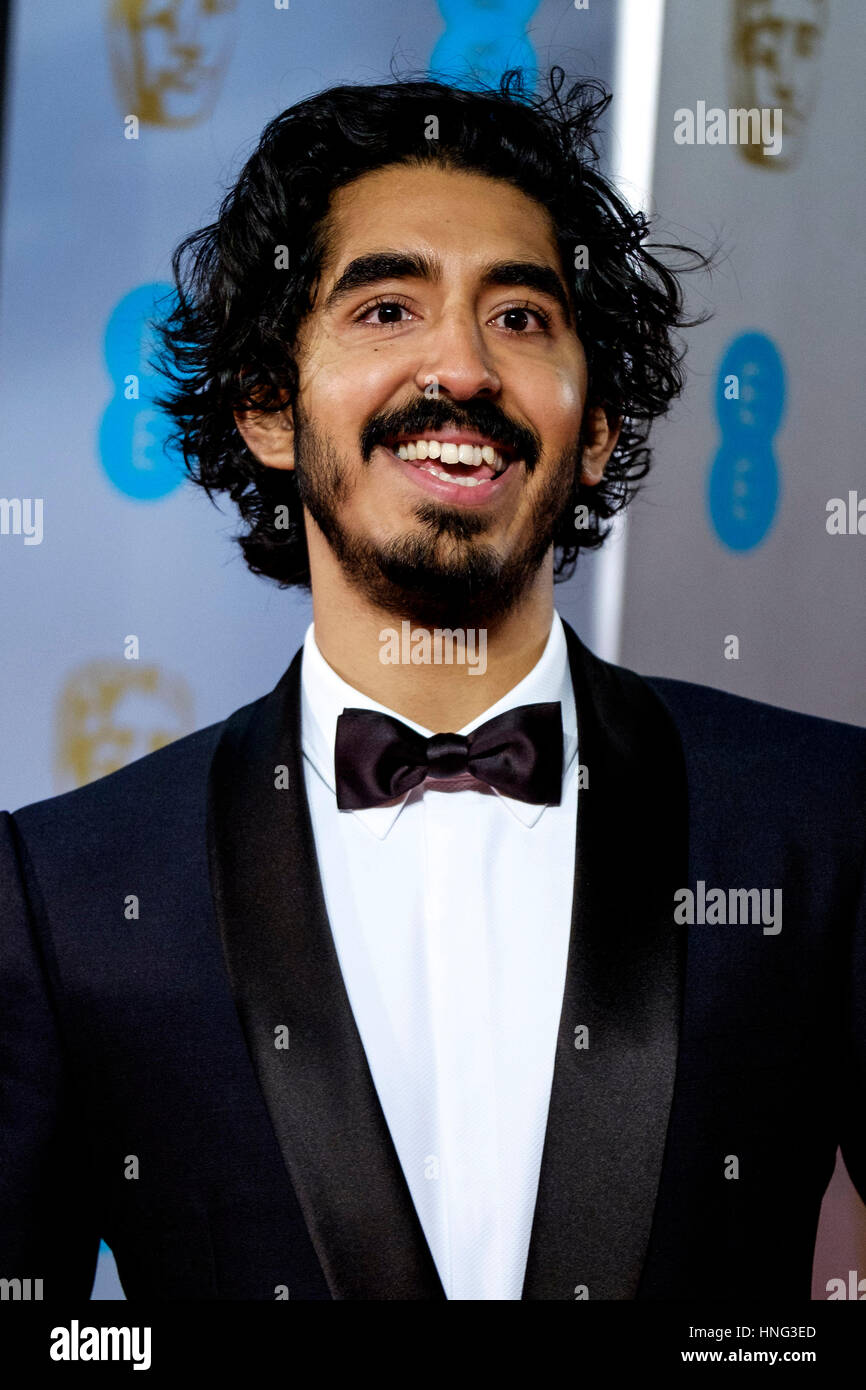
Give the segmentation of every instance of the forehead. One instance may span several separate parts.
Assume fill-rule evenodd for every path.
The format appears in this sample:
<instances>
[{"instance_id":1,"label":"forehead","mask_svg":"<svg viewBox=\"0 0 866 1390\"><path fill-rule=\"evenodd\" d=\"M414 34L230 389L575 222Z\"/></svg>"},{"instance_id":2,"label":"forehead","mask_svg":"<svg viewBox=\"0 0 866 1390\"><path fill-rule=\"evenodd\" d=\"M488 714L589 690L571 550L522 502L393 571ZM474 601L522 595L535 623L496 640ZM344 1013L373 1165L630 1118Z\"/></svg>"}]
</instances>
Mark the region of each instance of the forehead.
<instances>
[{"instance_id":1,"label":"forehead","mask_svg":"<svg viewBox=\"0 0 866 1390\"><path fill-rule=\"evenodd\" d=\"M508 182L478 173L432 166L390 165L365 175L336 191L331 200L328 221L327 248L322 270L324 282L337 277L352 258L385 247L425 252L441 260L446 269L481 267L495 260L541 259L561 270L561 266L553 220L544 206Z\"/></svg>"}]
</instances>

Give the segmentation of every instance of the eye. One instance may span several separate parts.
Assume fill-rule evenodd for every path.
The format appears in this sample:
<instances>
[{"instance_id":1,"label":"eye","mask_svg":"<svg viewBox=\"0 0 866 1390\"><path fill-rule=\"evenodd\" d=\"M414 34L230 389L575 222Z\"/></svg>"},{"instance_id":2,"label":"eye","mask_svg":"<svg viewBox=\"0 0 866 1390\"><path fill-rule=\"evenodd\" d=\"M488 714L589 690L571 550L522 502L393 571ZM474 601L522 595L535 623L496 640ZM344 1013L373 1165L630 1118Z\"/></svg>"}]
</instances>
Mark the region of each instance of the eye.
<instances>
[{"instance_id":1,"label":"eye","mask_svg":"<svg viewBox=\"0 0 866 1390\"><path fill-rule=\"evenodd\" d=\"M530 336L538 332L549 333L551 321L549 315L536 307L518 304L509 307L498 314L491 322L495 323L503 319L502 326L506 332L520 336Z\"/></svg>"},{"instance_id":2,"label":"eye","mask_svg":"<svg viewBox=\"0 0 866 1390\"><path fill-rule=\"evenodd\" d=\"M411 316L411 312L406 304L396 299L381 298L363 307L355 317L355 322L368 324L375 327L390 327L409 320L403 315Z\"/></svg>"}]
</instances>

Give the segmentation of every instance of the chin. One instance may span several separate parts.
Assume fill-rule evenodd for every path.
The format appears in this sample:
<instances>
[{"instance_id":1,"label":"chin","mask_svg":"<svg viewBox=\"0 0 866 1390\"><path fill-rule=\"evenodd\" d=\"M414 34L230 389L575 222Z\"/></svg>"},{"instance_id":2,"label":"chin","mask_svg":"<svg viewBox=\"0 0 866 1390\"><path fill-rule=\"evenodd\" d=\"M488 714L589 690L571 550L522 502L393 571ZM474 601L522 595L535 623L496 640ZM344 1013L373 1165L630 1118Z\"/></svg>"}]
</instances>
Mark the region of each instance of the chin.
<instances>
[{"instance_id":1,"label":"chin","mask_svg":"<svg viewBox=\"0 0 866 1390\"><path fill-rule=\"evenodd\" d=\"M368 596L395 618L408 619L421 626L490 627L514 608L533 581L550 546L550 540L539 542L530 550L505 556L488 542L444 542L417 535L395 539L375 555L375 580L367 569L365 586Z\"/></svg>"}]
</instances>

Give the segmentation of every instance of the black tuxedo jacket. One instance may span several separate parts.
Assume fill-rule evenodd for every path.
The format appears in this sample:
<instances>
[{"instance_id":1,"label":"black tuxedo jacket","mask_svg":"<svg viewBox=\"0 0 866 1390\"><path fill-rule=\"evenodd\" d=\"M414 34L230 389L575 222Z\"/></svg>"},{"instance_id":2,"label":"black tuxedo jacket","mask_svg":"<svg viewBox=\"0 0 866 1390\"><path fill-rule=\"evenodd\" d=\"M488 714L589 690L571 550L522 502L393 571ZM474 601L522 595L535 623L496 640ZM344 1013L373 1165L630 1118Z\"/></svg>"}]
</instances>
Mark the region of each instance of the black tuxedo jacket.
<instances>
[{"instance_id":1,"label":"black tuxedo jacket","mask_svg":"<svg viewBox=\"0 0 866 1390\"><path fill-rule=\"evenodd\" d=\"M0 1060L0 1277L43 1278L45 1298L89 1297L100 1235L111 1245L128 1299L442 1299L444 1295L381 1109L344 987L326 916L302 774L298 655L273 691L227 718L89 786L0 817L0 901L2 905ZM866 1196L866 732L684 683L646 679L596 659L567 628L586 788L579 793L572 927L557 1054L523 1296L529 1299L807 1298L819 1207L840 1143L855 1185ZM760 923L677 925L673 895L701 879L710 888L782 889L782 931L769 935ZM588 1047L574 1046L579 1025L588 1027Z\"/></svg>"}]
</instances>

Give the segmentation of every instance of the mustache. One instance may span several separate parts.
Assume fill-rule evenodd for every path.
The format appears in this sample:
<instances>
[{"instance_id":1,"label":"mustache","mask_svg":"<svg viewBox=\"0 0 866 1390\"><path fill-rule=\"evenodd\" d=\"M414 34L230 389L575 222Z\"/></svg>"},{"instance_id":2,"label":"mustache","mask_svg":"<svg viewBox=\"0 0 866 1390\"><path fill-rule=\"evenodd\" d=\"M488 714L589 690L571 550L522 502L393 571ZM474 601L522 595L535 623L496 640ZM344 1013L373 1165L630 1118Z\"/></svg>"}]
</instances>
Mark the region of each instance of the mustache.
<instances>
[{"instance_id":1,"label":"mustache","mask_svg":"<svg viewBox=\"0 0 866 1390\"><path fill-rule=\"evenodd\" d=\"M515 452L516 456L523 459L528 473L534 469L541 454L542 441L536 431L511 420L496 404L483 398L463 403L425 396L388 411L378 412L364 426L360 439L362 457L365 463L369 462L374 448L399 434L421 434L425 432L452 428L473 430Z\"/></svg>"}]
</instances>

